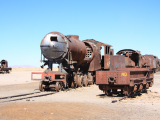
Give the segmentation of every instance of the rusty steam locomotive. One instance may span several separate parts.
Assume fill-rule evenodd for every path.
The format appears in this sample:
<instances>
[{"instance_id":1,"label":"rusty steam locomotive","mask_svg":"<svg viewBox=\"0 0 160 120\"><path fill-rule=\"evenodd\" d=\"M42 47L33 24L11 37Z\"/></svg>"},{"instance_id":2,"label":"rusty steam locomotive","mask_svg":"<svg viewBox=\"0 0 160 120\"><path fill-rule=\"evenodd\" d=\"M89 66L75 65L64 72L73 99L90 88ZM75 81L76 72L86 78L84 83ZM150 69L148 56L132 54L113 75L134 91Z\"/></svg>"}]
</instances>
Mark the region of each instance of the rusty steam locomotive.
<instances>
[{"instance_id":1,"label":"rusty steam locomotive","mask_svg":"<svg viewBox=\"0 0 160 120\"><path fill-rule=\"evenodd\" d=\"M41 67L48 65L48 69L43 72L32 72L32 80L36 80L33 77L34 74L41 74L41 80L39 86L40 91L44 91L48 89L54 89L58 91L68 87L78 87L90 85L94 83L100 86L98 87L102 90L108 95L111 91L116 93L117 89L121 89L121 90L125 95L129 95L129 94L137 91L141 91L142 89L146 89L153 85L153 73L156 68L155 57L152 55L141 55L139 51L135 51L130 49L125 49L118 52L115 56L111 45L107 44L91 39L89 39L82 41L79 40L79 36L73 35L69 35L65 36L58 32L51 32L46 35L42 40L40 45L41 53L45 58L41 59L44 63ZM52 71L52 64L59 64L59 71ZM102 45L104 48L104 55L101 55L101 51Z\"/></svg>"},{"instance_id":2,"label":"rusty steam locomotive","mask_svg":"<svg viewBox=\"0 0 160 120\"><path fill-rule=\"evenodd\" d=\"M122 92L127 96L130 94L147 89L153 85L154 75L153 76L155 69L156 71L156 58L152 55L141 55L139 51L135 51L130 49L125 49L118 52L117 51L117 55L110 55L110 66L108 71L97 71L96 74L96 84L98 84L100 89L104 91L106 95L110 94L111 90L112 90L113 94L117 92L117 89L121 89Z\"/></svg>"},{"instance_id":3,"label":"rusty steam locomotive","mask_svg":"<svg viewBox=\"0 0 160 120\"><path fill-rule=\"evenodd\" d=\"M71 88L85 86L93 84L95 81L96 72L97 70L101 70L101 57L100 50L101 46L105 46L105 48L107 48L108 57L110 53L110 49L111 45L109 45L90 39L82 41L79 40L79 36L73 35L69 35L65 36L62 34L58 32L51 32L44 37L41 42L40 49L41 47L41 52L44 57L43 61L44 65L40 66L43 67L48 64L48 68L45 72L41 73L33 72L32 75L33 77L33 74L40 74L42 75L41 80L39 87L40 91L42 91L49 88L53 89L57 89L55 90L58 91L67 87L73 87ZM59 71L52 71L52 64L54 63L59 64Z\"/></svg>"}]
</instances>

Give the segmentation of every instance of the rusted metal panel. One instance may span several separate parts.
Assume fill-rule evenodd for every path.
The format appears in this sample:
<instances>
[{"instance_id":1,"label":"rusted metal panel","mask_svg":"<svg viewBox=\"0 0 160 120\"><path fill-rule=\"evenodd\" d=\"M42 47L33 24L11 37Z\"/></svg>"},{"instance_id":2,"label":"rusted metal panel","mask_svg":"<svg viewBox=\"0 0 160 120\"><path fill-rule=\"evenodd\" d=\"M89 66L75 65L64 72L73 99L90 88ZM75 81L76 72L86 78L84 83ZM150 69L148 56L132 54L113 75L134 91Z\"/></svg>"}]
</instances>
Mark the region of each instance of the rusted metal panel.
<instances>
[{"instance_id":1,"label":"rusted metal panel","mask_svg":"<svg viewBox=\"0 0 160 120\"><path fill-rule=\"evenodd\" d=\"M114 49L110 49L110 55L114 55Z\"/></svg>"},{"instance_id":2,"label":"rusted metal panel","mask_svg":"<svg viewBox=\"0 0 160 120\"><path fill-rule=\"evenodd\" d=\"M130 81L130 72L128 71L118 71L118 79L116 84L123 85L129 85Z\"/></svg>"},{"instance_id":3,"label":"rusted metal panel","mask_svg":"<svg viewBox=\"0 0 160 120\"><path fill-rule=\"evenodd\" d=\"M96 71L96 84L99 84L97 85L102 84L108 84L107 72L105 71Z\"/></svg>"},{"instance_id":4,"label":"rusted metal panel","mask_svg":"<svg viewBox=\"0 0 160 120\"><path fill-rule=\"evenodd\" d=\"M102 69L101 68L101 58L100 51L96 45L92 43L87 41L82 41L87 45L88 45L92 48L92 52L94 52L90 55L92 55L90 59L88 61L85 57L84 61L85 61L87 60L87 61L88 64L89 62L89 66L88 71L93 71ZM87 67L87 66L86 64L86 69Z\"/></svg>"},{"instance_id":5,"label":"rusted metal panel","mask_svg":"<svg viewBox=\"0 0 160 120\"><path fill-rule=\"evenodd\" d=\"M128 71L96 71L96 84L99 84L97 85L102 84L107 84L122 85L129 85L130 83L130 72Z\"/></svg>"},{"instance_id":6,"label":"rusted metal panel","mask_svg":"<svg viewBox=\"0 0 160 120\"><path fill-rule=\"evenodd\" d=\"M106 54L104 56L104 69L110 69L110 55Z\"/></svg>"},{"instance_id":7,"label":"rusted metal panel","mask_svg":"<svg viewBox=\"0 0 160 120\"><path fill-rule=\"evenodd\" d=\"M79 37L77 37L69 35L71 36L66 38L68 38L69 48L69 50L72 54L72 60L75 61L79 61L79 62L83 61L86 55L86 50L87 52L85 44L81 41L79 39L75 39Z\"/></svg>"},{"instance_id":8,"label":"rusted metal panel","mask_svg":"<svg viewBox=\"0 0 160 120\"><path fill-rule=\"evenodd\" d=\"M113 55L115 56L110 56L110 70L115 70L119 68L125 68L125 56L117 55Z\"/></svg>"},{"instance_id":9,"label":"rusted metal panel","mask_svg":"<svg viewBox=\"0 0 160 120\"><path fill-rule=\"evenodd\" d=\"M110 53L109 54L110 50L110 46L111 47L113 46L103 43L102 43L92 39L88 39L83 41L85 43L91 44L89 45L92 46L93 52L93 58L90 63L89 68L88 72L89 71L93 71L101 69L101 65L101 64L105 63L106 65L108 64L108 66L106 66L105 67L104 66L102 65L104 68L105 70L105 68L106 67L106 69L109 69L109 62L110 60L103 61L103 63L101 63L101 53L100 52L101 46L104 46L105 50L103 51L106 51L106 47L108 47L107 51L108 49L108 56ZM108 62L106 63L104 62ZM107 55L106 56L107 58Z\"/></svg>"},{"instance_id":10,"label":"rusted metal panel","mask_svg":"<svg viewBox=\"0 0 160 120\"><path fill-rule=\"evenodd\" d=\"M98 48L100 51L101 47L102 46L106 46L113 47L111 45L100 42L93 39L86 39L85 41L84 39L84 43L86 40L86 42L90 42L95 44Z\"/></svg>"},{"instance_id":11,"label":"rusted metal panel","mask_svg":"<svg viewBox=\"0 0 160 120\"><path fill-rule=\"evenodd\" d=\"M32 72L31 75L31 80L41 80L45 81L46 79L50 81L66 81L67 75L67 73L55 72L47 72L49 73L41 72ZM33 76L35 74L41 74L41 79L34 79ZM56 76L57 76L57 77L56 78ZM61 76L62 76L62 77L61 78Z\"/></svg>"},{"instance_id":12,"label":"rusted metal panel","mask_svg":"<svg viewBox=\"0 0 160 120\"><path fill-rule=\"evenodd\" d=\"M135 62L130 59L129 57L125 57L125 66L130 67L131 67L135 66Z\"/></svg>"},{"instance_id":13,"label":"rusted metal panel","mask_svg":"<svg viewBox=\"0 0 160 120\"><path fill-rule=\"evenodd\" d=\"M144 56L146 60L146 66L149 66L150 69L155 69L156 67L156 60L153 55L144 55Z\"/></svg>"}]
</instances>

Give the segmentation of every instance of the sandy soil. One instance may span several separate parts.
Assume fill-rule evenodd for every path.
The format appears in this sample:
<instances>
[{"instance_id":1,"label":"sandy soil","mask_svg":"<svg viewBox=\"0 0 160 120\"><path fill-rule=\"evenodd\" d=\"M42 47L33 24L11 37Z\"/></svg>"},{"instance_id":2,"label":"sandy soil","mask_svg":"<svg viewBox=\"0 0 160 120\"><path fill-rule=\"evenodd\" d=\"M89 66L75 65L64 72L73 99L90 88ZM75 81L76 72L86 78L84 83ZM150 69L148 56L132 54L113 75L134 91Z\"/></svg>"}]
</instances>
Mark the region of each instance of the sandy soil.
<instances>
[{"instance_id":1,"label":"sandy soil","mask_svg":"<svg viewBox=\"0 0 160 120\"><path fill-rule=\"evenodd\" d=\"M37 71L37 72L46 70L46 67L42 68L38 67L12 67L12 69L11 73L14 72L33 72ZM58 70L58 68L56 67L52 68L55 70Z\"/></svg>"},{"instance_id":2,"label":"sandy soil","mask_svg":"<svg viewBox=\"0 0 160 120\"><path fill-rule=\"evenodd\" d=\"M160 120L160 73L155 73L155 82L154 86L149 89L147 93L142 93L141 95L134 98L128 98L119 102L115 103L111 103L111 101L117 99L122 98L115 95L108 97L104 97L103 92L99 90L97 85L93 85L89 87L84 87L75 89L65 92L61 91L61 92L43 97L29 99L29 101L24 100L13 102L4 103L0 103L0 117L2 120L6 120L10 119L15 120L29 119L38 120L63 120L61 119L69 120L73 119L74 120L128 120ZM13 95L23 93L29 92L38 91L38 82L34 82L30 80L27 76L30 74L27 72L22 72L22 76L18 80L29 81L24 84L17 84L21 81L19 81L15 84L0 85L0 97L9 95ZM12 83L11 81L15 78L14 74L3 74L2 77L0 76L0 82L2 82L8 77L8 82ZM9 76L5 78L5 79L1 80L4 76Z\"/></svg>"},{"instance_id":3,"label":"sandy soil","mask_svg":"<svg viewBox=\"0 0 160 120\"><path fill-rule=\"evenodd\" d=\"M46 67L42 69L43 68L37 67L12 67L12 71L8 74L4 73L6 74L0 74L0 86L5 85L21 84L34 82L36 81L31 81L31 72L42 72L46 70ZM59 69L56 67L52 69L55 70L53 71L57 71Z\"/></svg>"}]
</instances>

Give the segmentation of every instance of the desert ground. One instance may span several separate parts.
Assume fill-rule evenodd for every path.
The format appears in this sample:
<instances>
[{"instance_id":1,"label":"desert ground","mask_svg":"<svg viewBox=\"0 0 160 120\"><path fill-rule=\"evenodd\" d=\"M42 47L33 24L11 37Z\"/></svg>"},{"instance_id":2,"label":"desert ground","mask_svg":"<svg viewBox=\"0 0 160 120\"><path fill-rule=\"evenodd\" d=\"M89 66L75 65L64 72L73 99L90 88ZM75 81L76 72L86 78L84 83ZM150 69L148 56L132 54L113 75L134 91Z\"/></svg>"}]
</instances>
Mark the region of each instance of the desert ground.
<instances>
[{"instance_id":1,"label":"desert ground","mask_svg":"<svg viewBox=\"0 0 160 120\"><path fill-rule=\"evenodd\" d=\"M92 86L78 88L67 91L63 91L50 95L46 96L15 101L10 102L0 103L0 119L3 120L160 120L160 71L154 75L154 85L147 90L147 93L143 93L139 95L134 98L126 98L125 100L119 101L115 103L112 103L112 100L117 100L121 98L121 97L115 95L111 96L104 96L104 93L99 89L97 85L90 85ZM10 74L0 74L0 97L2 97L39 91L38 87L39 85L39 81L35 81L31 80L31 72L40 72L45 70L45 68L43 69L35 67L18 68L14 67Z\"/></svg>"}]
</instances>

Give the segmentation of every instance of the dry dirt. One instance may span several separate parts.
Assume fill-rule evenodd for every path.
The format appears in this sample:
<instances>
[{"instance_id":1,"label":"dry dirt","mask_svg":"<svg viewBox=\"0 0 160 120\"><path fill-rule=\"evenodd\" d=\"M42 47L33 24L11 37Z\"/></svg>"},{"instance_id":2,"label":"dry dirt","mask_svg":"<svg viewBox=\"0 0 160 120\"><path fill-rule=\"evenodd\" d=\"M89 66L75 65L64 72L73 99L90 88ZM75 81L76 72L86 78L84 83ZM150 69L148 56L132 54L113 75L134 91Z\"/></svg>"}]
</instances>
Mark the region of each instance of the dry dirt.
<instances>
[{"instance_id":1,"label":"dry dirt","mask_svg":"<svg viewBox=\"0 0 160 120\"><path fill-rule=\"evenodd\" d=\"M112 100L120 99L121 97L116 96L116 95L108 97L104 97L103 92L99 90L97 85L93 85L89 87L85 87L69 90L71 91L62 91L55 94L42 97L34 98L27 100L22 100L14 102L0 103L0 119L5 120L73 120L123 120L160 120L160 73L155 73L155 84L149 89L147 93L142 93L141 95L134 98L128 98L119 102L113 103L112 104ZM27 68L28 71L19 72L19 71L15 72L11 72L11 74L6 74L0 75L0 97L18 94L38 91L38 86L39 82L35 81L31 81L30 77L31 77L30 73L35 71L39 71L37 67L37 70L29 68ZM19 75L19 78L16 76Z\"/></svg>"}]
</instances>

